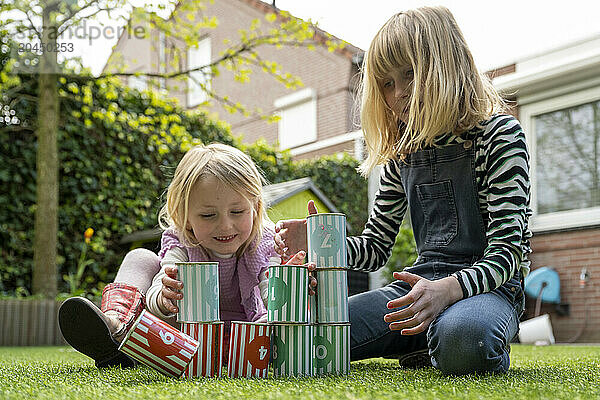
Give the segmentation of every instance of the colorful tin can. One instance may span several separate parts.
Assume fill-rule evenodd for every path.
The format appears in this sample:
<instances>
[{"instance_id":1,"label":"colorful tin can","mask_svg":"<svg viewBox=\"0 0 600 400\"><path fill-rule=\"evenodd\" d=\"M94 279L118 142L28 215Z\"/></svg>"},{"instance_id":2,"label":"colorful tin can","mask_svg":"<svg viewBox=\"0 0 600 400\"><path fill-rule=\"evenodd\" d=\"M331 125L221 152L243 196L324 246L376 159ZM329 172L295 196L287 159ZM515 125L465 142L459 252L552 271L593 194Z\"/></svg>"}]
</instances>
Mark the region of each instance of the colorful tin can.
<instances>
[{"instance_id":1,"label":"colorful tin can","mask_svg":"<svg viewBox=\"0 0 600 400\"><path fill-rule=\"evenodd\" d=\"M221 377L223 364L223 342L224 322L214 322L212 323L181 323L181 330L188 335L198 341L199 345L198 351L183 374L188 378L207 377Z\"/></svg>"},{"instance_id":2,"label":"colorful tin can","mask_svg":"<svg viewBox=\"0 0 600 400\"><path fill-rule=\"evenodd\" d=\"M313 359L312 354L313 325L305 324L301 325L297 324L276 324L272 326L272 349L271 347L273 366L273 371L274 377L295 376L312 376L313 372L313 367L312 363Z\"/></svg>"},{"instance_id":3,"label":"colorful tin can","mask_svg":"<svg viewBox=\"0 0 600 400\"><path fill-rule=\"evenodd\" d=\"M228 377L232 378L243 377L248 377L267 378L268 375L270 350L270 336L271 328L268 324L250 322L232 321L229 349L228 366Z\"/></svg>"},{"instance_id":4,"label":"colorful tin can","mask_svg":"<svg viewBox=\"0 0 600 400\"><path fill-rule=\"evenodd\" d=\"M314 326L313 353L313 361L314 375L316 376L329 374L342 375L348 374L350 367L350 323L343 324L319 324Z\"/></svg>"},{"instance_id":5,"label":"colorful tin can","mask_svg":"<svg viewBox=\"0 0 600 400\"><path fill-rule=\"evenodd\" d=\"M330 267L343 268L347 268L346 241L346 215L337 213L321 213L307 216L307 231L308 261L315 263L317 268Z\"/></svg>"},{"instance_id":6,"label":"colorful tin can","mask_svg":"<svg viewBox=\"0 0 600 400\"><path fill-rule=\"evenodd\" d=\"M323 268L315 271L318 284L315 297L316 299L316 321L319 323L345 323L349 322L348 294L347 270L340 268Z\"/></svg>"},{"instance_id":7,"label":"colorful tin can","mask_svg":"<svg viewBox=\"0 0 600 400\"><path fill-rule=\"evenodd\" d=\"M192 322L196 323L205 322L214 322L220 320L219 305L219 293L218 262L182 262L175 264L178 270L177 279L183 283L183 290L182 288L183 299L178 302L179 311L177 317L177 322Z\"/></svg>"},{"instance_id":8,"label":"colorful tin can","mask_svg":"<svg viewBox=\"0 0 600 400\"><path fill-rule=\"evenodd\" d=\"M144 310L129 331L118 349L127 354L140 362L149 366L168 376L180 377L197 352L200 344L193 338L171 326L150 313Z\"/></svg>"},{"instance_id":9,"label":"colorful tin can","mask_svg":"<svg viewBox=\"0 0 600 400\"><path fill-rule=\"evenodd\" d=\"M308 267L300 265L273 265L269 267L268 292L268 323L294 323L305 324L309 322L308 317Z\"/></svg>"}]
</instances>

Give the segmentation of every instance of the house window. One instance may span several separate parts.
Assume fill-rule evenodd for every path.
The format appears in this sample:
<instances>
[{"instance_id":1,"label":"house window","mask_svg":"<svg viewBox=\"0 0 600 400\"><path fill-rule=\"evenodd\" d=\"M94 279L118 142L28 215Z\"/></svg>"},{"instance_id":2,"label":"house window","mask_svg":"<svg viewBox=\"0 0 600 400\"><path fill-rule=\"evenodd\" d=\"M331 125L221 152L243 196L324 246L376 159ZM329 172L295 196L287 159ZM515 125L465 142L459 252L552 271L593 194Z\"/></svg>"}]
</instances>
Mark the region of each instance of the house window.
<instances>
[{"instance_id":1,"label":"house window","mask_svg":"<svg viewBox=\"0 0 600 400\"><path fill-rule=\"evenodd\" d=\"M147 89L147 76L144 75L136 76L133 75L128 77L128 84L130 88L135 89L142 91Z\"/></svg>"},{"instance_id":2,"label":"house window","mask_svg":"<svg viewBox=\"0 0 600 400\"><path fill-rule=\"evenodd\" d=\"M208 100L208 95L202 88L202 84L208 90L210 90L210 68L205 68L205 69L192 72L189 74L188 83L187 103L188 107L193 107ZM192 69L204 66L210 64L211 60L211 43L210 38L206 38L198 42L198 47L189 47L187 56L188 64L188 69Z\"/></svg>"},{"instance_id":3,"label":"house window","mask_svg":"<svg viewBox=\"0 0 600 400\"><path fill-rule=\"evenodd\" d=\"M307 88L276 100L274 106L279 109L280 118L278 127L279 141L280 149L286 149L295 147L312 142L316 141L317 137L317 104L316 93L314 89Z\"/></svg>"},{"instance_id":4,"label":"house window","mask_svg":"<svg viewBox=\"0 0 600 400\"><path fill-rule=\"evenodd\" d=\"M521 113L523 125L526 131L531 152L532 206L534 213L532 227L534 231L570 228L600 224L600 86L589 90L577 92L524 106Z\"/></svg>"}]
</instances>

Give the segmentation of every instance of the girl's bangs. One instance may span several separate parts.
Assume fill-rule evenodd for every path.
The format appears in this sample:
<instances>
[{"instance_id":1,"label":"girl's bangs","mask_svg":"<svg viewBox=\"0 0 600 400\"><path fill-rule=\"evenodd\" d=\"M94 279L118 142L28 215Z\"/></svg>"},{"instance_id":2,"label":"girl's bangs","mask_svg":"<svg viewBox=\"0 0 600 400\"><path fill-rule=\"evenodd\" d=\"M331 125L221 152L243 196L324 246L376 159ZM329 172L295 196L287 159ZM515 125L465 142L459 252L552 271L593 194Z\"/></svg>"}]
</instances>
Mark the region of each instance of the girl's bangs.
<instances>
[{"instance_id":1,"label":"girl's bangs","mask_svg":"<svg viewBox=\"0 0 600 400\"><path fill-rule=\"evenodd\" d=\"M378 32L371 45L367 56L372 75L377 79L382 79L392 70L405 65L412 65L408 55L406 43L403 35L399 32L400 27L398 21L390 21Z\"/></svg>"}]
</instances>

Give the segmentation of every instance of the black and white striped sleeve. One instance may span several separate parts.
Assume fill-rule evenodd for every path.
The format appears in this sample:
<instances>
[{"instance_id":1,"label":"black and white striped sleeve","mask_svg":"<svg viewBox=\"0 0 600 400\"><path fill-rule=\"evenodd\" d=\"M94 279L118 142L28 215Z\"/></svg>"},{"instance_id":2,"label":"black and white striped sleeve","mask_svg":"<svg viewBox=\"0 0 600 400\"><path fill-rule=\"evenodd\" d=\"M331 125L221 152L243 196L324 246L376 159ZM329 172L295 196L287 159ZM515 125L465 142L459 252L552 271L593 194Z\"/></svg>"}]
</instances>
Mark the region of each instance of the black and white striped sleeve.
<instances>
[{"instance_id":1,"label":"black and white striped sleeve","mask_svg":"<svg viewBox=\"0 0 600 400\"><path fill-rule=\"evenodd\" d=\"M471 266L455 273L463 291L463 298L494 290L513 277L523 262L527 263L526 256L528 249L528 230L527 223L530 212L529 207L530 184L529 173L529 158L525 136L518 121L510 116L500 116L490 121L481 139L483 152L476 162L485 172L484 184L487 188L485 202L488 215L486 236L487 245L482 258Z\"/></svg>"},{"instance_id":2,"label":"black and white striped sleeve","mask_svg":"<svg viewBox=\"0 0 600 400\"><path fill-rule=\"evenodd\" d=\"M407 203L398 168L398 161L390 160L381 170L379 189L376 194L372 211L361 235L347 238L348 250L348 268L368 271L375 271L384 266L390 256L399 228L407 209Z\"/></svg>"}]
</instances>

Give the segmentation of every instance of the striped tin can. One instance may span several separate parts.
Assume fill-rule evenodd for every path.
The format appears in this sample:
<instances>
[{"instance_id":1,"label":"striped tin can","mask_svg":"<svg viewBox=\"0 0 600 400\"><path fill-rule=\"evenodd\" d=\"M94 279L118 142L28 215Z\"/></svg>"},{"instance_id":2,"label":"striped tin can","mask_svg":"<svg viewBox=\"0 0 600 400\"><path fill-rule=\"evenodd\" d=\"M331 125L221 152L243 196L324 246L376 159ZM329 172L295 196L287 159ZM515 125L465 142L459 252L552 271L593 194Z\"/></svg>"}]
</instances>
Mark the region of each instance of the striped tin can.
<instances>
[{"instance_id":1,"label":"striped tin can","mask_svg":"<svg viewBox=\"0 0 600 400\"><path fill-rule=\"evenodd\" d=\"M319 324L314 326L313 353L313 361L314 375L317 376L329 374L340 375L348 374L350 367L350 323L343 324Z\"/></svg>"},{"instance_id":2,"label":"striped tin can","mask_svg":"<svg viewBox=\"0 0 600 400\"><path fill-rule=\"evenodd\" d=\"M300 265L273 265L269 267L268 292L268 323L293 323L304 324L308 323L308 267Z\"/></svg>"},{"instance_id":3,"label":"striped tin can","mask_svg":"<svg viewBox=\"0 0 600 400\"><path fill-rule=\"evenodd\" d=\"M346 215L337 213L322 213L307 216L307 231L308 261L315 263L317 268L330 267L343 268L347 268L346 243Z\"/></svg>"},{"instance_id":4,"label":"striped tin can","mask_svg":"<svg viewBox=\"0 0 600 400\"><path fill-rule=\"evenodd\" d=\"M192 322L196 323L205 322L214 322L220 320L219 305L219 293L218 262L182 262L180 263L175 263L178 271L177 279L183 283L183 290L182 288L183 299L179 301L178 306L179 310L177 317L177 322Z\"/></svg>"},{"instance_id":5,"label":"striped tin can","mask_svg":"<svg viewBox=\"0 0 600 400\"><path fill-rule=\"evenodd\" d=\"M313 332L313 325L305 324L274 324L272 328L271 350L272 354L273 370L274 377L296 376L312 376L313 372L313 359L312 354Z\"/></svg>"},{"instance_id":6,"label":"striped tin can","mask_svg":"<svg viewBox=\"0 0 600 400\"><path fill-rule=\"evenodd\" d=\"M347 270L340 268L323 268L315 271L318 283L316 295L310 297L315 297L316 307L316 321L319 323L345 323L349 322L348 294Z\"/></svg>"},{"instance_id":7,"label":"striped tin can","mask_svg":"<svg viewBox=\"0 0 600 400\"><path fill-rule=\"evenodd\" d=\"M200 344L191 337L166 323L144 309L120 345L119 350L127 354L140 362L149 366L168 376L180 377L197 352Z\"/></svg>"},{"instance_id":8,"label":"striped tin can","mask_svg":"<svg viewBox=\"0 0 600 400\"><path fill-rule=\"evenodd\" d=\"M229 349L228 366L228 377L232 378L243 377L248 377L267 378L268 374L270 353L270 336L271 328L268 324L250 322L232 321Z\"/></svg>"},{"instance_id":9,"label":"striped tin can","mask_svg":"<svg viewBox=\"0 0 600 400\"><path fill-rule=\"evenodd\" d=\"M223 342L224 322L215 322L213 323L181 323L181 330L188 335L198 341L199 345L198 351L184 372L184 376L188 378L207 377L221 377L223 364Z\"/></svg>"}]
</instances>

